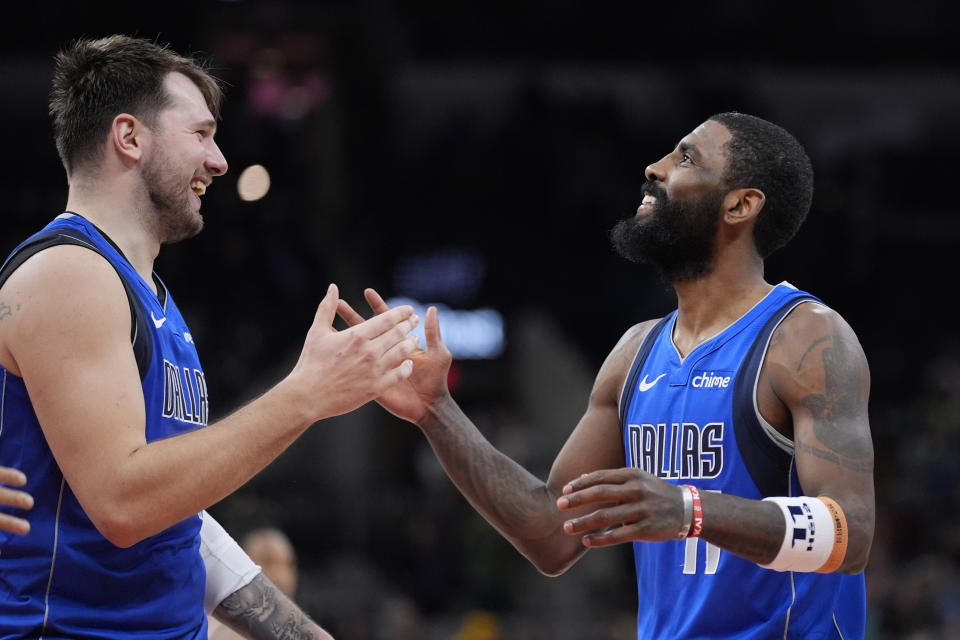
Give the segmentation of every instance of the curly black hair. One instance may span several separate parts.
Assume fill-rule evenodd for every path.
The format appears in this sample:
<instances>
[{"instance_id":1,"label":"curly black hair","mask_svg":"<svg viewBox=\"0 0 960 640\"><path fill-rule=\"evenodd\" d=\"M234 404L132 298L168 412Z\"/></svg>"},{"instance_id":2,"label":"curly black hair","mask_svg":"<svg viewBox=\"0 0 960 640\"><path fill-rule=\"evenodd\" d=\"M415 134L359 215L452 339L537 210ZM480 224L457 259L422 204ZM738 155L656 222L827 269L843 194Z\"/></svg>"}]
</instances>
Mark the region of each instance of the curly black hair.
<instances>
[{"instance_id":1,"label":"curly black hair","mask_svg":"<svg viewBox=\"0 0 960 640\"><path fill-rule=\"evenodd\" d=\"M765 258L784 245L795 235L809 212L813 194L813 169L807 153L795 137L781 127L758 117L737 112L726 112L713 115L709 119L723 125L733 135L725 146L727 159L723 178L727 189L746 188L757 188L765 194L765 203L758 216L754 231L754 242L761 257Z\"/></svg>"}]
</instances>

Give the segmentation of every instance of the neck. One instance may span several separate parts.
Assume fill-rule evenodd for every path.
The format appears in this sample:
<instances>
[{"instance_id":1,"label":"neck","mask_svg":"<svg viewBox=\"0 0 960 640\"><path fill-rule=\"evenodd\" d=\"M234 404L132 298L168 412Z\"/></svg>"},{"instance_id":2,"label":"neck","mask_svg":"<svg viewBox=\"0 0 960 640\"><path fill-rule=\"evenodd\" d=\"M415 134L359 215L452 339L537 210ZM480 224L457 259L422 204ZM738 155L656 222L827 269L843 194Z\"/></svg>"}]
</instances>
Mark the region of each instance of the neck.
<instances>
[{"instance_id":1,"label":"neck","mask_svg":"<svg viewBox=\"0 0 960 640\"><path fill-rule=\"evenodd\" d=\"M682 355L686 355L700 344L713 337L741 317L762 299L774 287L764 280L762 259L755 262L730 264L719 263L709 274L695 280L673 283L678 299L678 313L673 336L675 344Z\"/></svg>"},{"instance_id":2,"label":"neck","mask_svg":"<svg viewBox=\"0 0 960 640\"><path fill-rule=\"evenodd\" d=\"M159 252L160 241L156 233L147 222L155 213L149 203L129 194L137 194L139 190L129 185L108 184L100 180L71 179L66 210L84 217L104 232L120 249L134 268L148 284L152 285L153 264Z\"/></svg>"}]
</instances>

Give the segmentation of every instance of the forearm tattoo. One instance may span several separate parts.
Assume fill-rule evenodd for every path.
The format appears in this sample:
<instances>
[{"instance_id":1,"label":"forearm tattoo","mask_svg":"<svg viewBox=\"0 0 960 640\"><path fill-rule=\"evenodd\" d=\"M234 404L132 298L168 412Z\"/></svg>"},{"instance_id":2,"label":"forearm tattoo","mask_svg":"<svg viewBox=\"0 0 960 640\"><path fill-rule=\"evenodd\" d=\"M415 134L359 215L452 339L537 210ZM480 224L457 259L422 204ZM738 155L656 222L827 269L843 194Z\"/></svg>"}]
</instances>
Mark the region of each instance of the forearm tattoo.
<instances>
[{"instance_id":1,"label":"forearm tattoo","mask_svg":"<svg viewBox=\"0 0 960 640\"><path fill-rule=\"evenodd\" d=\"M868 474L873 468L871 444L860 430L851 428L849 421L860 412L861 394L863 375L857 350L840 336L832 336L828 338L830 344L821 350L824 378L824 393L809 395L803 399L803 404L812 414L814 421L814 433L817 439L826 449L817 446L812 442L797 440L797 447L809 454L834 463L849 470ZM826 339L821 338L814 342L807 353Z\"/></svg>"},{"instance_id":2,"label":"forearm tattoo","mask_svg":"<svg viewBox=\"0 0 960 640\"><path fill-rule=\"evenodd\" d=\"M543 506L546 496L540 493L546 490L542 483L513 461L484 441L460 409L446 404L423 427L441 463L454 483L474 506L496 526L517 537L526 537L525 532L531 526L537 528L543 518Z\"/></svg>"},{"instance_id":3,"label":"forearm tattoo","mask_svg":"<svg viewBox=\"0 0 960 640\"><path fill-rule=\"evenodd\" d=\"M254 640L295 640L320 638L318 626L313 622L272 583L261 574L247 585L225 598L216 609L215 614L218 620L245 637Z\"/></svg>"}]
</instances>

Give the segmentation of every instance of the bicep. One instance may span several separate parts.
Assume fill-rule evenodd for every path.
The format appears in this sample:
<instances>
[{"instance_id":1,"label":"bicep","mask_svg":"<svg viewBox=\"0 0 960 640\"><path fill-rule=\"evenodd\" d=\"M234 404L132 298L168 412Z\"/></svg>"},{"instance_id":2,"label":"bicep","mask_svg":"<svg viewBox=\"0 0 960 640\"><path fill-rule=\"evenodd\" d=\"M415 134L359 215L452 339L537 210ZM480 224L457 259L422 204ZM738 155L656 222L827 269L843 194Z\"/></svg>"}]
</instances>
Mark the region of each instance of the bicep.
<instances>
[{"instance_id":1,"label":"bicep","mask_svg":"<svg viewBox=\"0 0 960 640\"><path fill-rule=\"evenodd\" d=\"M22 312L7 344L27 388L34 409L54 457L81 503L89 502L110 479L117 458L144 442L144 405L138 370L129 340L130 316L125 291L115 271L103 258L84 248L63 246L46 250L26 261L8 282L5 290L21 304Z\"/></svg>"},{"instance_id":2,"label":"bicep","mask_svg":"<svg viewBox=\"0 0 960 640\"><path fill-rule=\"evenodd\" d=\"M789 324L785 323L785 341L777 354L772 353L775 391L788 408L792 418L797 471L804 493L808 495L826 495L836 500L845 511L851 531L865 547L869 547L874 522L873 451L868 414L870 375L866 357L852 329L834 312L824 308L811 309Z\"/></svg>"},{"instance_id":3,"label":"bicep","mask_svg":"<svg viewBox=\"0 0 960 640\"><path fill-rule=\"evenodd\" d=\"M794 372L783 372L777 390L778 396L784 400L793 418L794 439L797 450L798 471L807 476L812 484L829 485L832 478L840 478L845 482L872 474L873 451L868 418L870 375L865 355L851 328L831 311L831 314L808 321L793 341L796 345L791 364Z\"/></svg>"}]
</instances>

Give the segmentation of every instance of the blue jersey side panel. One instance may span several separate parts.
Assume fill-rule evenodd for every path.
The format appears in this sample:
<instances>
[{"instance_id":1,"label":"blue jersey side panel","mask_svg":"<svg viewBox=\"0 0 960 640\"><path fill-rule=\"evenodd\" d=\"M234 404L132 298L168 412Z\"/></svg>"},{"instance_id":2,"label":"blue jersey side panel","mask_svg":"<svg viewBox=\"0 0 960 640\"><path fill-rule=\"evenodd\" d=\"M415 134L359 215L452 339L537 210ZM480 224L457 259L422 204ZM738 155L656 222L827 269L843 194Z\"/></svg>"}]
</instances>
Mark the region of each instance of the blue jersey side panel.
<instances>
[{"instance_id":1,"label":"blue jersey side panel","mask_svg":"<svg viewBox=\"0 0 960 640\"><path fill-rule=\"evenodd\" d=\"M35 497L35 507L29 514L32 529L26 537L0 532L0 639L42 638L205 639L207 635L203 603L205 572L199 549L200 516L191 517L127 549L116 548L96 530L61 474L43 435L22 380L0 367L0 464L21 469L28 477L27 491ZM205 380L193 340L179 310L168 295L164 305L121 254L90 223L78 216L56 218L43 231L66 228L80 231L126 280L149 321L136 328L152 332L153 352L142 383L146 413L145 433L148 442L195 429L207 424L208 402Z\"/></svg>"},{"instance_id":2,"label":"blue jersey side panel","mask_svg":"<svg viewBox=\"0 0 960 640\"><path fill-rule=\"evenodd\" d=\"M735 323L681 359L671 339L676 311L653 329L639 351L624 388L621 411L627 465L643 469L673 484L693 484L703 491L717 491L752 499L778 495L803 495L794 468L791 442L762 425L754 405L756 380L770 336L781 319L798 304L816 298L782 283ZM644 640L719 639L847 639L864 637L865 591L864 576L770 571L694 537L681 541L634 544L639 600L637 637Z\"/></svg>"}]
</instances>

